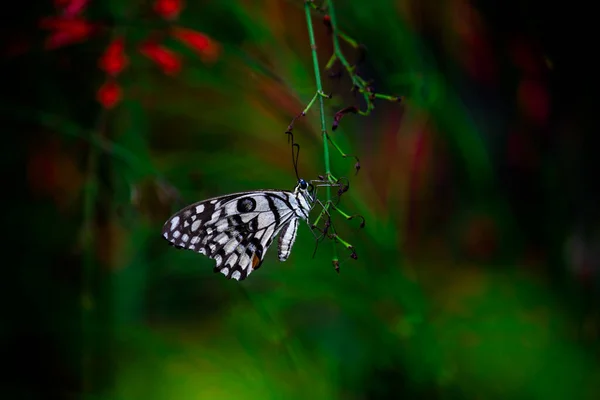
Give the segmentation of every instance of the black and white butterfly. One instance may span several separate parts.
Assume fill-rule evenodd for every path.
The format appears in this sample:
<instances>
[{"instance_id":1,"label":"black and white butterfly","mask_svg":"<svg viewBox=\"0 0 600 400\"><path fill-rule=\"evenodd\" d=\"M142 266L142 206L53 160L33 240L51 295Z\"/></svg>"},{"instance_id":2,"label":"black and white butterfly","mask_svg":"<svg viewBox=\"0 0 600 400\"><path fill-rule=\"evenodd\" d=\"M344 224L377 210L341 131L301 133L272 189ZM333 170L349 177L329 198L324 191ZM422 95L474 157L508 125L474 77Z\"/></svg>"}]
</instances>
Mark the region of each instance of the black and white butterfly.
<instances>
[{"instance_id":1,"label":"black and white butterfly","mask_svg":"<svg viewBox=\"0 0 600 400\"><path fill-rule=\"evenodd\" d=\"M279 233L278 255L279 261L285 261L289 256L296 237L299 220L308 220L309 213L317 200L315 187L300 178L294 191L278 190L263 190L237 193L213 198L190 205L173 215L164 225L162 231L163 237L176 247L187 249L203 254L216 261L214 271L223 273L228 279L244 280L253 271L260 267L268 249Z\"/></svg>"}]
</instances>

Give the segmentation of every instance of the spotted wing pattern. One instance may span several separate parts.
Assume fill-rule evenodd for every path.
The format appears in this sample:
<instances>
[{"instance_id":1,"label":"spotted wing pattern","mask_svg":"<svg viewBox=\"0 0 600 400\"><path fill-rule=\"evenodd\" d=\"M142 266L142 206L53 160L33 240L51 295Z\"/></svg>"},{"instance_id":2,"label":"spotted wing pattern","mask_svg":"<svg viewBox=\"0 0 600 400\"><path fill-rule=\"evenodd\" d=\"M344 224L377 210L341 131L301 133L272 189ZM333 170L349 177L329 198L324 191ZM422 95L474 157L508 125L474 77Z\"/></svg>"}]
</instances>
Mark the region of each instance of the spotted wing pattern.
<instances>
[{"instance_id":1,"label":"spotted wing pattern","mask_svg":"<svg viewBox=\"0 0 600 400\"><path fill-rule=\"evenodd\" d=\"M310 205L297 188L294 192L269 190L233 194L206 200L191 205L179 211L168 220L163 227L162 236L176 247L187 249L203 254L216 261L214 271L223 273L228 279L243 280L254 270L260 267L275 236L284 228L279 244L279 259L283 261L288 257L295 238L299 219L307 219Z\"/></svg>"}]
</instances>

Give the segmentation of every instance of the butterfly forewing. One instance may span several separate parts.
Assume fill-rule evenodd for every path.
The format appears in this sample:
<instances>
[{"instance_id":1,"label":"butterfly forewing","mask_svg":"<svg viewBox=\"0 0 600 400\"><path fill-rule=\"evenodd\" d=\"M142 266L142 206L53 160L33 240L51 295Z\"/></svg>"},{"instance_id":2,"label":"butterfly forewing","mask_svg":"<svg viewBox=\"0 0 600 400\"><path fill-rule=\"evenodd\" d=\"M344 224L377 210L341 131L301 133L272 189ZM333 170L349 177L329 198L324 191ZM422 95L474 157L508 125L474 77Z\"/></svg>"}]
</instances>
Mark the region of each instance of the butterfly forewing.
<instances>
[{"instance_id":1,"label":"butterfly forewing","mask_svg":"<svg viewBox=\"0 0 600 400\"><path fill-rule=\"evenodd\" d=\"M206 255L216 261L215 269L231 279L243 280L255 269L259 268L275 236L284 228L279 247L279 258L283 261L289 256L296 232L299 218L307 219L310 210L307 202L297 192L283 191L266 191L261 191L232 194L195 203L181 210L170 218L163 227L162 236L176 247L187 249Z\"/></svg>"}]
</instances>

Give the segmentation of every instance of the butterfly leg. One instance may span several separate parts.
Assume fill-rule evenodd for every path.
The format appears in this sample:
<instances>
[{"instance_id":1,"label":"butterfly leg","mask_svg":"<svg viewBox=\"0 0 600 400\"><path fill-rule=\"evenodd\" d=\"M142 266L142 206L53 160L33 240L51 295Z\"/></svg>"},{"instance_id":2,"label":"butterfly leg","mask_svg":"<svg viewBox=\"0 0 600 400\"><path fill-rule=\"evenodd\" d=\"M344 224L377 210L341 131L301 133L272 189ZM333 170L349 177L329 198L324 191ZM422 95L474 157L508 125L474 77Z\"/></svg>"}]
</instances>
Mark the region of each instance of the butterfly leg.
<instances>
[{"instance_id":1,"label":"butterfly leg","mask_svg":"<svg viewBox=\"0 0 600 400\"><path fill-rule=\"evenodd\" d=\"M326 237L327 237L341 244L351 252L350 257L351 258L356 260L358 258L353 246L338 235L331 219L330 209L337 211L341 215L348 220L356 218L360 218L361 220L360 228L364 227L365 223L364 217L360 215L349 215L341 210L331 201L329 201L324 204L319 200L317 199L318 204L322 206L322 211L311 226L311 228L320 232L321 236L317 237L317 242L313 256L315 255L319 243ZM335 257L333 262L335 270L339 272L339 260ZM322 217L325 221L322 229L318 225Z\"/></svg>"},{"instance_id":2,"label":"butterfly leg","mask_svg":"<svg viewBox=\"0 0 600 400\"><path fill-rule=\"evenodd\" d=\"M338 235L331 219L331 215L327 212L328 218L325 223L324 233L330 238L340 243L349 250L351 251L350 257L357 260L357 256L353 246ZM364 225L364 218L358 215L356 216L351 216L347 214L342 212L342 213L347 219L351 219L355 217L360 217L362 220L361 225L361 229ZM326 208L332 208L337 211L340 212L331 202L328 202L329 207ZM331 231L331 233L328 232Z\"/></svg>"},{"instance_id":3,"label":"butterfly leg","mask_svg":"<svg viewBox=\"0 0 600 400\"><path fill-rule=\"evenodd\" d=\"M355 260L358 258L353 246L338 235L334 226L330 219L330 215L328 213L329 217L326 222L325 226L327 231L331 230L331 233L327 233L327 237L333 240L338 243L341 243L347 249L351 252L350 257ZM339 273L340 265L339 259L335 256L332 261L333 266L337 273ZM330 201L329 203L331 206L332 204Z\"/></svg>"},{"instance_id":4,"label":"butterfly leg","mask_svg":"<svg viewBox=\"0 0 600 400\"><path fill-rule=\"evenodd\" d=\"M310 225L311 231L315 237L316 241L315 248L313 254L313 258L315 257L317 249L319 244L324 238L328 236L328 231L331 224L331 217L329 213L328 208L318 199L315 200L322 208L321 212L315 221ZM322 229L318 226L320 219L324 217L326 214L324 225ZM317 236L314 232L315 229L322 235Z\"/></svg>"},{"instance_id":5,"label":"butterfly leg","mask_svg":"<svg viewBox=\"0 0 600 400\"><path fill-rule=\"evenodd\" d=\"M349 187L349 183L348 179L344 177L337 179L331 174L328 175L329 180L322 176L318 176L321 179L309 181L310 185L315 188L314 194L316 199L317 189L321 187L330 187L338 188L337 195L333 198L335 198L334 204L339 203L340 198L342 194L348 191Z\"/></svg>"},{"instance_id":6,"label":"butterfly leg","mask_svg":"<svg viewBox=\"0 0 600 400\"><path fill-rule=\"evenodd\" d=\"M315 199L315 202L319 204L322 208L322 209L315 221L311 225L312 228L320 231L321 233L326 234L328 228L331 224L331 216L329 212L330 202L326 202L325 206L319 199ZM322 218L326 218L325 225L323 229L318 228L319 223Z\"/></svg>"}]
</instances>

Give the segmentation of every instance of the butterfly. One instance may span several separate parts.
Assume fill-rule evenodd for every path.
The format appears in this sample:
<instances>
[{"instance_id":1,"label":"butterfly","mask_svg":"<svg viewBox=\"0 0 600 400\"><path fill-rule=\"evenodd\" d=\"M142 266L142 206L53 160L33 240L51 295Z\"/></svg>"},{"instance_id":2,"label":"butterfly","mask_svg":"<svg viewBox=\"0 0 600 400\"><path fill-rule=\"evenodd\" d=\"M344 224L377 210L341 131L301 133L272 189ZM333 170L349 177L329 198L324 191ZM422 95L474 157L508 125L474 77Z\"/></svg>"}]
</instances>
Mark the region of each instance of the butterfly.
<instances>
[{"instance_id":1,"label":"butterfly","mask_svg":"<svg viewBox=\"0 0 600 400\"><path fill-rule=\"evenodd\" d=\"M220 272L229 279L244 280L255 270L261 266L265 256L275 237L279 234L278 249L278 259L284 262L289 256L296 237L299 220L308 220L308 216L316 201L316 188L300 178L294 191L280 190L263 190L244 192L226 195L209 199L192 204L179 211L168 219L162 228L162 236L175 247L192 250L217 261L213 272Z\"/></svg>"}]
</instances>

